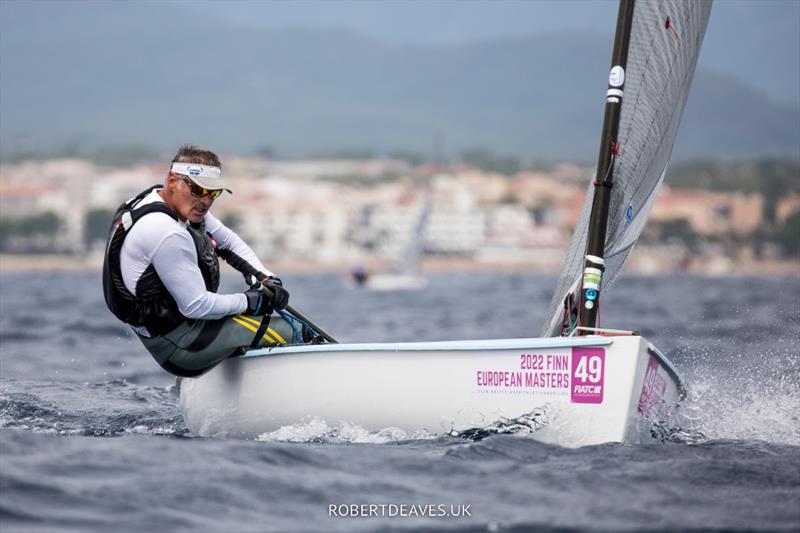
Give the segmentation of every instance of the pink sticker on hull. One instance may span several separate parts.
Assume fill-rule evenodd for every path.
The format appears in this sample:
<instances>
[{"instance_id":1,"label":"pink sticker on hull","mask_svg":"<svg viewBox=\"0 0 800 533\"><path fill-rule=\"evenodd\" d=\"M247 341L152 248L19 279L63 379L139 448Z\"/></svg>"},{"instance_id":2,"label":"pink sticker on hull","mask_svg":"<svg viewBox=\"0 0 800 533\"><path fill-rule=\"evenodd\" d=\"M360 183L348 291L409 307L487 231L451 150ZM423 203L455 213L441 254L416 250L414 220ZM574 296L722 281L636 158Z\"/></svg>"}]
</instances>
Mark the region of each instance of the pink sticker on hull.
<instances>
[{"instance_id":1,"label":"pink sticker on hull","mask_svg":"<svg viewBox=\"0 0 800 533\"><path fill-rule=\"evenodd\" d=\"M605 350L601 348L592 348L574 347L572 351L571 380L570 393L571 403L581 403L598 404L603 402L604 392Z\"/></svg>"},{"instance_id":2,"label":"pink sticker on hull","mask_svg":"<svg viewBox=\"0 0 800 533\"><path fill-rule=\"evenodd\" d=\"M648 415L652 415L657 413L662 407L664 403L664 398L667 388L667 381L660 370L660 366L655 358L651 356L648 361L648 364L637 410L639 414Z\"/></svg>"}]
</instances>

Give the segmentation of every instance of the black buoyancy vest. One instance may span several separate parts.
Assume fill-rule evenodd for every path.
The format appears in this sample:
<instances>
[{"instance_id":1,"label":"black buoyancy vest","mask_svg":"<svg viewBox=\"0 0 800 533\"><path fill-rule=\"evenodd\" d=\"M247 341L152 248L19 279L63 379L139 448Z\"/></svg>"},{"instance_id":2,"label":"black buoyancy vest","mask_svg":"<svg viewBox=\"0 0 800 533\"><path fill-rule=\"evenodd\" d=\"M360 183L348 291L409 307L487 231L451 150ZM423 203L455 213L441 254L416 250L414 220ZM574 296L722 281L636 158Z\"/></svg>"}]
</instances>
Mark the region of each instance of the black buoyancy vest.
<instances>
[{"instance_id":1,"label":"black buoyancy vest","mask_svg":"<svg viewBox=\"0 0 800 533\"><path fill-rule=\"evenodd\" d=\"M115 214L109 233L103 265L103 286L106 303L113 314L122 321L133 326L144 326L151 335L158 336L168 333L187 319L180 312L177 304L159 277L152 264L149 265L137 282L134 296L125 286L122 278L120 257L124 240L133 226L144 216L157 212L166 214L177 221L177 215L162 202L156 202L137 207L141 200L153 191L164 185L155 185L142 192L132 199L120 205ZM197 251L198 262L207 290L213 292L218 290L220 278L219 261L216 250L216 245L209 233L205 232L205 225L201 224L188 224L186 228L192 237Z\"/></svg>"}]
</instances>

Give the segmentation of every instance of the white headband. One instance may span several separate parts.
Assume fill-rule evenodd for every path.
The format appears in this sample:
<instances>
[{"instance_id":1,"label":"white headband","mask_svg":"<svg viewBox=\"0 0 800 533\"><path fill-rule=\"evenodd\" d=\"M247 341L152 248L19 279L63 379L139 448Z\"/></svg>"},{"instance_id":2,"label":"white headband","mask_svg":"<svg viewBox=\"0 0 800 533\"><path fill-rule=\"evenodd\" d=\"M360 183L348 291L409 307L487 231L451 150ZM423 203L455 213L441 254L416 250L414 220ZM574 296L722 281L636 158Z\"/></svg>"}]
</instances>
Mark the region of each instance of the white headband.
<instances>
[{"instance_id":1,"label":"white headband","mask_svg":"<svg viewBox=\"0 0 800 533\"><path fill-rule=\"evenodd\" d=\"M171 166L171 171L175 173L185 175L194 178L198 177L219 178L221 177L221 171L220 167L197 164L174 162Z\"/></svg>"}]
</instances>

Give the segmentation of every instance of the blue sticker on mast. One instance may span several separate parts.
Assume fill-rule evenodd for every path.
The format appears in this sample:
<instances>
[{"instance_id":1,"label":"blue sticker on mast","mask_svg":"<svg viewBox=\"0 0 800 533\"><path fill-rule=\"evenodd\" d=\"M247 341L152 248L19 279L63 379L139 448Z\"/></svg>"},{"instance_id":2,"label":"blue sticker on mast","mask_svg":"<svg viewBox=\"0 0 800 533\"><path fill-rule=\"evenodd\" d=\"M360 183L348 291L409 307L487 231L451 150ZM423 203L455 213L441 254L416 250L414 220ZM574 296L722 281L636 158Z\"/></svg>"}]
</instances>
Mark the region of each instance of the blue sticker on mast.
<instances>
[{"instance_id":1,"label":"blue sticker on mast","mask_svg":"<svg viewBox=\"0 0 800 533\"><path fill-rule=\"evenodd\" d=\"M622 229L626 230L629 226L633 218L633 205L634 204L630 203L627 208L625 212L625 219L624 228Z\"/></svg>"}]
</instances>

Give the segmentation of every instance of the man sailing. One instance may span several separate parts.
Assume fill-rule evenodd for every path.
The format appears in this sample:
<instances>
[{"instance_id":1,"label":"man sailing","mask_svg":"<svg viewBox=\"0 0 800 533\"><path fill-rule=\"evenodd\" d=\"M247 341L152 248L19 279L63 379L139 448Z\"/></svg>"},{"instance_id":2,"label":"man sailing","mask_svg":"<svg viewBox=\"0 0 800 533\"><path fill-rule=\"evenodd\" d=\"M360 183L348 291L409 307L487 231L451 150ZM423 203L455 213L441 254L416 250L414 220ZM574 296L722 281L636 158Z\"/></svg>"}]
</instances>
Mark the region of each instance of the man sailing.
<instances>
[{"instance_id":1,"label":"man sailing","mask_svg":"<svg viewBox=\"0 0 800 533\"><path fill-rule=\"evenodd\" d=\"M279 317L270 316L274 309L281 310L288 304L289 294L278 277L264 266L244 241L209 212L214 201L224 191L231 192L222 181L220 160L215 153L190 145L183 145L175 156L164 184L151 187L120 206L114 218L105 254L103 280L105 298L110 310L121 320L129 325L162 368L175 375L187 377L200 375L226 358L241 354L247 348L300 342L304 339L295 338L295 328ZM239 294L218 294L220 275L219 256L251 280L251 289ZM304 329L299 336L308 336Z\"/></svg>"}]
</instances>

